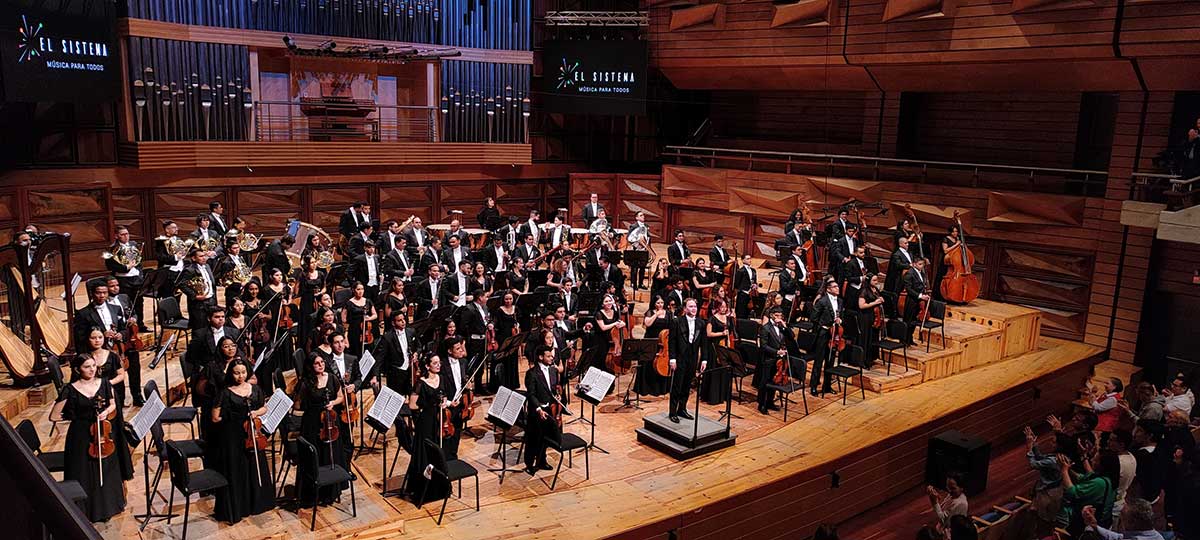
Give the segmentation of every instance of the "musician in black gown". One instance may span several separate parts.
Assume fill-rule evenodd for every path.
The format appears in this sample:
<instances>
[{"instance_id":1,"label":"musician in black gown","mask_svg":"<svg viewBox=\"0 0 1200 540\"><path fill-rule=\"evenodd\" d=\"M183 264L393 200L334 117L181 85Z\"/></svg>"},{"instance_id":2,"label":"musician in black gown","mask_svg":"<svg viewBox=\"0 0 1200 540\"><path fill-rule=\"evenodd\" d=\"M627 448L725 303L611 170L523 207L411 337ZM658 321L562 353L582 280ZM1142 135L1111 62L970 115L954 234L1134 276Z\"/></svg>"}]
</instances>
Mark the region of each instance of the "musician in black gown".
<instances>
[{"instance_id":1,"label":"musician in black gown","mask_svg":"<svg viewBox=\"0 0 1200 540\"><path fill-rule=\"evenodd\" d=\"M322 414L326 413L336 415L335 407L342 404L344 395L341 391L341 382L338 377L326 371L326 364L323 357L314 354L310 357L308 366L296 392L294 410L303 414L301 422L301 436L316 448L319 466L334 464L341 464L344 455L343 446L346 434L340 430L337 437L321 437L322 425ZM316 474L316 471L307 471L302 460L296 472L298 499L303 503L311 502L315 496L322 505L332 503L340 494L342 486L336 484L322 488L318 493L313 493L311 483L298 481ZM336 419L331 423L335 425L340 423Z\"/></svg>"},{"instance_id":2,"label":"musician in black gown","mask_svg":"<svg viewBox=\"0 0 1200 540\"><path fill-rule=\"evenodd\" d=\"M883 279L880 274L874 274L869 277L869 285L865 286L856 301L861 314L860 318L858 342L864 344L864 369L870 369L874 362L879 359L879 341L880 333L884 329L875 327L875 320L882 317L876 315L876 309L883 310L884 299L879 292L883 284ZM886 324L886 320L881 320L881 326Z\"/></svg>"},{"instance_id":3,"label":"musician in black gown","mask_svg":"<svg viewBox=\"0 0 1200 540\"><path fill-rule=\"evenodd\" d=\"M227 489L217 491L214 516L217 520L232 523L238 523L242 518L258 514L274 508L274 487L264 446L255 451L246 446L247 438L246 421L261 417L267 412L262 390L248 381L251 365L243 359L237 359L229 364L225 374L225 386L214 404L211 415L215 428L215 436L208 443L206 452L218 453L219 472L230 482Z\"/></svg>"},{"instance_id":4,"label":"musician in black gown","mask_svg":"<svg viewBox=\"0 0 1200 540\"><path fill-rule=\"evenodd\" d=\"M310 256L306 256L302 261L299 276L299 287L300 303L298 320L299 328L299 336L309 336L315 328L313 316L317 305L317 299L326 289L327 275L325 271L317 267L315 260Z\"/></svg>"},{"instance_id":5,"label":"musician in black gown","mask_svg":"<svg viewBox=\"0 0 1200 540\"><path fill-rule=\"evenodd\" d=\"M87 495L87 505L84 510L92 522L105 521L124 510L125 502L123 481L118 461L111 455L99 460L89 456L89 445L94 441L90 431L96 424L96 417L106 418L117 410L111 385L104 378L99 376L94 358L81 355L71 359L71 366L73 382L64 386L50 414L50 419L54 421L69 421L64 448L64 480L76 480ZM114 425L113 433L121 428Z\"/></svg>"},{"instance_id":6,"label":"musician in black gown","mask_svg":"<svg viewBox=\"0 0 1200 540\"><path fill-rule=\"evenodd\" d=\"M439 479L433 482L424 476L425 470L432 461L427 453L426 441L432 442L440 447L444 443L441 430L443 415L448 405L441 374L442 369L440 357L432 356L423 360L421 366L425 376L418 380L416 387L409 396L408 404L414 415L414 442L406 475L405 494L418 506L426 501L439 500L448 496L450 492L450 484Z\"/></svg>"},{"instance_id":7,"label":"musician in black gown","mask_svg":"<svg viewBox=\"0 0 1200 540\"><path fill-rule=\"evenodd\" d=\"M653 306L644 314L643 323L645 330L644 338L658 340L662 332L668 331L675 319L673 311L668 309L662 297L652 297ZM668 393L670 389L670 378L659 373L655 368L652 362L645 362L639 368L638 376L633 390L640 395L658 396Z\"/></svg>"},{"instance_id":8,"label":"musician in black gown","mask_svg":"<svg viewBox=\"0 0 1200 540\"><path fill-rule=\"evenodd\" d=\"M98 375L107 381L112 389L117 403L113 421L114 428L124 426L124 412L122 408L122 397L126 373L120 362L120 356L114 352L105 348L105 334L99 327L93 327L88 336L88 343L82 347L88 352L82 353L95 361ZM126 443L125 429L114 429L112 436L116 449L113 456L119 464L122 477L126 480L132 479L134 470L132 463L130 447ZM73 372L72 381L77 377Z\"/></svg>"}]
</instances>

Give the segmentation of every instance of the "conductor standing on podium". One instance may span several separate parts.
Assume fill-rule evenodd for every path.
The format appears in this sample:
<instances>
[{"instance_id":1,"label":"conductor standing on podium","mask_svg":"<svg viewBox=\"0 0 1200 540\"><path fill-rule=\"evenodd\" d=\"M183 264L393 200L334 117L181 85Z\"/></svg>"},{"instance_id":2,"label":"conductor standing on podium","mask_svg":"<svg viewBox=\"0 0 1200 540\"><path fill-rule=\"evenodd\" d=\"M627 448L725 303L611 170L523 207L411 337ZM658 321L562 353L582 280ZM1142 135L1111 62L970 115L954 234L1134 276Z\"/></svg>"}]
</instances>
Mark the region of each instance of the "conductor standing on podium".
<instances>
[{"instance_id":1,"label":"conductor standing on podium","mask_svg":"<svg viewBox=\"0 0 1200 540\"><path fill-rule=\"evenodd\" d=\"M707 345L707 335L705 331L705 321L697 316L697 305L695 299L686 299L684 306L683 316L676 318L670 329L669 340L669 354L671 374L671 386L669 419L677 424L680 417L690 420L694 419L687 411L687 402L690 391L692 379L697 375L697 365L701 374L706 368L710 349Z\"/></svg>"}]
</instances>

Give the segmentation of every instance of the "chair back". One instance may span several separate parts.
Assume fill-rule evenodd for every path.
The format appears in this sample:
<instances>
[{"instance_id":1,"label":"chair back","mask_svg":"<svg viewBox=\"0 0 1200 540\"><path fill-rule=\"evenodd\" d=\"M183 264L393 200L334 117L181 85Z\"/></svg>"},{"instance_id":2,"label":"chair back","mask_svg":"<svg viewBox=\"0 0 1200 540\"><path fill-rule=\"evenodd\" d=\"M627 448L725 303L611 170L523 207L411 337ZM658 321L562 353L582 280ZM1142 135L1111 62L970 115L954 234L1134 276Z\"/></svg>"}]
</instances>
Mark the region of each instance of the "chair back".
<instances>
[{"instance_id":1,"label":"chair back","mask_svg":"<svg viewBox=\"0 0 1200 540\"><path fill-rule=\"evenodd\" d=\"M152 425L150 430L151 440L155 450L160 458L161 459L166 459L165 448L165 433L160 420L156 420Z\"/></svg>"},{"instance_id":2,"label":"chair back","mask_svg":"<svg viewBox=\"0 0 1200 540\"><path fill-rule=\"evenodd\" d=\"M353 296L353 290L346 288L338 288L334 293L333 299L334 305L342 305Z\"/></svg>"},{"instance_id":3,"label":"chair back","mask_svg":"<svg viewBox=\"0 0 1200 540\"><path fill-rule=\"evenodd\" d=\"M189 360L186 350L179 356L181 370L186 383L190 387L193 380L194 380L197 370L194 362Z\"/></svg>"},{"instance_id":4,"label":"chair back","mask_svg":"<svg viewBox=\"0 0 1200 540\"><path fill-rule=\"evenodd\" d=\"M307 476L306 480L313 481L317 478L317 472L320 466L317 451L313 444L302 436L297 439L296 447L298 452L298 470L304 470Z\"/></svg>"},{"instance_id":5,"label":"chair back","mask_svg":"<svg viewBox=\"0 0 1200 540\"><path fill-rule=\"evenodd\" d=\"M61 362L59 356L51 354L47 354L45 359L51 380L55 387L57 392L60 394L66 383L63 377Z\"/></svg>"},{"instance_id":6,"label":"chair back","mask_svg":"<svg viewBox=\"0 0 1200 540\"><path fill-rule=\"evenodd\" d=\"M286 389L286 381L283 374L283 370L281 368L277 368L272 372L272 377L273 383L275 388Z\"/></svg>"},{"instance_id":7,"label":"chair back","mask_svg":"<svg viewBox=\"0 0 1200 540\"><path fill-rule=\"evenodd\" d=\"M297 379L303 378L305 371L305 367L307 356L302 345L294 351L292 360L295 367L295 372ZM305 336L306 340L307 336Z\"/></svg>"},{"instance_id":8,"label":"chair back","mask_svg":"<svg viewBox=\"0 0 1200 540\"><path fill-rule=\"evenodd\" d=\"M279 430L283 458L294 464L298 462L298 437L292 436L300 431L300 418L289 412L280 423Z\"/></svg>"},{"instance_id":9,"label":"chair back","mask_svg":"<svg viewBox=\"0 0 1200 540\"><path fill-rule=\"evenodd\" d=\"M426 455L434 469L444 478L448 478L448 466L442 448L430 440L425 439L424 443L426 446Z\"/></svg>"},{"instance_id":10,"label":"chair back","mask_svg":"<svg viewBox=\"0 0 1200 540\"><path fill-rule=\"evenodd\" d=\"M888 319L885 330L885 337L893 339L901 339L905 337L908 330L907 324L902 319Z\"/></svg>"},{"instance_id":11,"label":"chair back","mask_svg":"<svg viewBox=\"0 0 1200 540\"><path fill-rule=\"evenodd\" d=\"M144 298L158 298L158 289L161 284L157 281L161 279L159 274L160 270L159 268L153 268L145 271L143 283L144 283L140 291L140 296Z\"/></svg>"},{"instance_id":12,"label":"chair back","mask_svg":"<svg viewBox=\"0 0 1200 540\"><path fill-rule=\"evenodd\" d=\"M735 319L735 330L739 339L756 340L759 334L762 325L756 320L747 318L745 319Z\"/></svg>"},{"instance_id":13,"label":"chair back","mask_svg":"<svg viewBox=\"0 0 1200 540\"><path fill-rule=\"evenodd\" d=\"M797 347L807 353L811 353L815 352L815 347L817 338L816 333L812 331L800 330L797 335L796 342Z\"/></svg>"},{"instance_id":14,"label":"chair back","mask_svg":"<svg viewBox=\"0 0 1200 540\"><path fill-rule=\"evenodd\" d=\"M143 389L143 397L148 399L152 394L158 394L160 399L162 399L156 380L151 378L144 384Z\"/></svg>"},{"instance_id":15,"label":"chair back","mask_svg":"<svg viewBox=\"0 0 1200 540\"><path fill-rule=\"evenodd\" d=\"M929 301L928 314L929 318L933 319L944 320L946 313L946 303L942 301L934 300Z\"/></svg>"},{"instance_id":16,"label":"chair back","mask_svg":"<svg viewBox=\"0 0 1200 540\"><path fill-rule=\"evenodd\" d=\"M190 472L188 466L187 459L183 452L178 449L172 441L165 441L166 453L172 484L185 495L189 493Z\"/></svg>"},{"instance_id":17,"label":"chair back","mask_svg":"<svg viewBox=\"0 0 1200 540\"><path fill-rule=\"evenodd\" d=\"M865 354L863 347L856 345L849 345L843 352L843 354L838 356L838 363L844 365L850 365L856 367L860 367L864 365Z\"/></svg>"},{"instance_id":18,"label":"chair back","mask_svg":"<svg viewBox=\"0 0 1200 540\"><path fill-rule=\"evenodd\" d=\"M40 447L41 443L40 438L33 423L28 419L22 421L16 426L16 430L19 436L32 452L36 453L40 453Z\"/></svg>"},{"instance_id":19,"label":"chair back","mask_svg":"<svg viewBox=\"0 0 1200 540\"><path fill-rule=\"evenodd\" d=\"M167 297L161 298L158 302L158 316L160 325L164 325L183 318L183 315L177 299L171 295Z\"/></svg>"}]
</instances>

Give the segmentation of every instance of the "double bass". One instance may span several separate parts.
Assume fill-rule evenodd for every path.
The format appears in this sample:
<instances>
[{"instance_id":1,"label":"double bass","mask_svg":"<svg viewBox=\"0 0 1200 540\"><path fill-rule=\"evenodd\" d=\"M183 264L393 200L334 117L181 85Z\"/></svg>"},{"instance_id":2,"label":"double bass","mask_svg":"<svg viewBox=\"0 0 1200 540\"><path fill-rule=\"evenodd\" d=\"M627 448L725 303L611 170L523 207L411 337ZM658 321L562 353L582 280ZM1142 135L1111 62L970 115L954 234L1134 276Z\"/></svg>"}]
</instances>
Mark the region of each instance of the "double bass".
<instances>
[{"instance_id":1,"label":"double bass","mask_svg":"<svg viewBox=\"0 0 1200 540\"><path fill-rule=\"evenodd\" d=\"M967 247L965 235L959 213L955 211L954 218L958 234L957 238L958 244L952 248L945 254L944 263L948 266L946 274L940 284L940 290L943 298L950 302L961 304L967 303L977 298L980 291L980 286L977 276L973 273L974 255Z\"/></svg>"},{"instance_id":2,"label":"double bass","mask_svg":"<svg viewBox=\"0 0 1200 540\"><path fill-rule=\"evenodd\" d=\"M813 238L811 237L800 246L801 251L802 251L807 272L806 278L804 284L808 286L812 286L816 284L816 262ZM801 218L806 227L811 233L813 225L810 215L807 200L801 204Z\"/></svg>"}]
</instances>

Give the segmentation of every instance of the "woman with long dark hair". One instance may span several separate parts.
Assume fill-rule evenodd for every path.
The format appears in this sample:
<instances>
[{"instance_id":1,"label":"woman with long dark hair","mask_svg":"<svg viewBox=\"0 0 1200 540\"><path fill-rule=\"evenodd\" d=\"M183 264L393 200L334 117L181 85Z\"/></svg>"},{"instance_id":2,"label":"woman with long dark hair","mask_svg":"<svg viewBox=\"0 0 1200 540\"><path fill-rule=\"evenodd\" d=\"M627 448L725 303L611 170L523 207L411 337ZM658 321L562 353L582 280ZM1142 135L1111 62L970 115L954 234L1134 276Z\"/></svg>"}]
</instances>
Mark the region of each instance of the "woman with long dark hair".
<instances>
[{"instance_id":1,"label":"woman with long dark hair","mask_svg":"<svg viewBox=\"0 0 1200 540\"><path fill-rule=\"evenodd\" d=\"M442 443L442 414L450 414L446 409L448 398L442 393L441 362L439 356L430 356L421 362L422 375L408 400L409 409L413 411L414 423L414 440L411 451L411 457L407 472L406 493L415 504L442 499L449 495L449 484L445 482L433 482L425 477L425 470L431 462L427 452L426 441L432 442L440 447Z\"/></svg>"},{"instance_id":2,"label":"woman with long dark hair","mask_svg":"<svg viewBox=\"0 0 1200 540\"><path fill-rule=\"evenodd\" d=\"M341 464L344 455L343 446L346 433L338 433L338 437L321 437L322 414L336 414L335 408L342 403L344 394L341 390L341 381L326 370L326 360L322 356L314 354L309 359L308 365L296 391L294 410L302 413L300 435L317 449L318 466ZM339 496L342 489L340 485L327 486L314 494L311 484L298 480L315 475L317 471L308 471L302 461L297 471L297 490L299 502L306 503L317 497L320 504L330 504ZM334 418L333 425L339 424L338 420Z\"/></svg>"},{"instance_id":3,"label":"woman with long dark hair","mask_svg":"<svg viewBox=\"0 0 1200 540\"><path fill-rule=\"evenodd\" d=\"M299 274L299 291L300 301L299 314L296 321L299 326L299 336L308 336L315 327L311 316L316 311L318 296L327 290L327 275L325 271L317 267L316 261L310 255L303 257Z\"/></svg>"},{"instance_id":4,"label":"woman with long dark hair","mask_svg":"<svg viewBox=\"0 0 1200 540\"><path fill-rule=\"evenodd\" d=\"M106 419L118 411L111 384L99 374L94 358L89 355L78 355L71 359L72 382L64 386L50 414L50 419L54 421L69 421L64 450L64 480L76 480L88 496L86 511L90 520L94 522L105 521L124 510L125 504L123 477L120 465L114 455L99 459L89 456L89 446L93 443L92 428L97 425L97 418ZM112 433L123 430L122 426L112 423Z\"/></svg>"},{"instance_id":5,"label":"woman with long dark hair","mask_svg":"<svg viewBox=\"0 0 1200 540\"><path fill-rule=\"evenodd\" d=\"M247 441L253 431L246 430L246 423L265 415L267 411L263 392L259 387L250 383L251 364L239 358L229 363L224 376L224 387L211 410L211 420L214 425L215 439L209 443L207 451L219 455L215 461L229 483L228 489L216 491L215 519L235 524L245 517L258 514L274 508L274 488L264 447L257 447L255 451L247 447Z\"/></svg>"},{"instance_id":6,"label":"woman with long dark hair","mask_svg":"<svg viewBox=\"0 0 1200 540\"><path fill-rule=\"evenodd\" d=\"M366 287L360 282L355 282L352 286L353 296L347 300L343 306L342 321L347 330L347 336L349 343L349 351L356 356L361 356L365 338L367 334L366 324L373 324L378 318L378 314L374 304L364 296Z\"/></svg>"},{"instance_id":7,"label":"woman with long dark hair","mask_svg":"<svg viewBox=\"0 0 1200 540\"><path fill-rule=\"evenodd\" d=\"M103 330L98 327L93 327L90 331L83 355L92 358L95 362L98 376L106 380L111 387L116 399L116 409L113 424L115 428L123 428L124 424L123 413L123 403L126 374L119 355L105 347L106 342ZM130 448L126 442L125 429L114 429L112 438L116 444L116 452L114 456L119 464L122 476L126 481L133 478L133 470ZM78 375L72 372L72 380ZM133 389L139 393L142 389Z\"/></svg>"}]
</instances>

